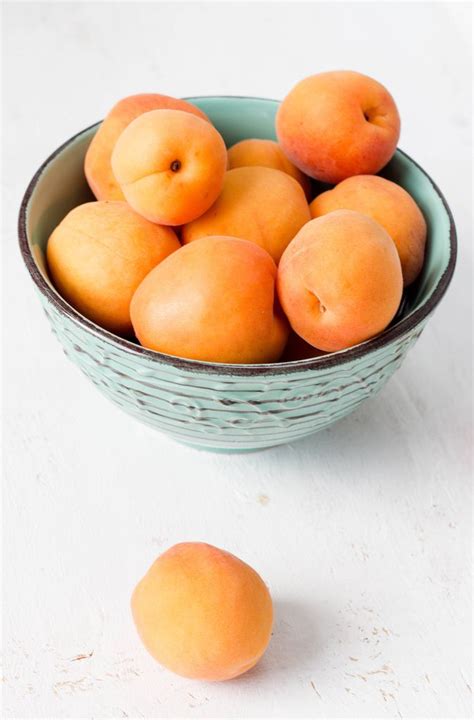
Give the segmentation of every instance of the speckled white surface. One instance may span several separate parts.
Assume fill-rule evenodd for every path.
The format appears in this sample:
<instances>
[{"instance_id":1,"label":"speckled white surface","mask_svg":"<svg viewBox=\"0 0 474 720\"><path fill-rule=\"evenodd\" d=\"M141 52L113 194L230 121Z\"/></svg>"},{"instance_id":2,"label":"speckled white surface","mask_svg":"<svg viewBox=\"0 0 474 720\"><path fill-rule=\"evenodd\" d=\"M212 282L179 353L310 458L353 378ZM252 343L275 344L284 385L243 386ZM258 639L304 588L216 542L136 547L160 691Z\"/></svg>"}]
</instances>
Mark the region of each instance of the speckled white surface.
<instances>
[{"instance_id":1,"label":"speckled white surface","mask_svg":"<svg viewBox=\"0 0 474 720\"><path fill-rule=\"evenodd\" d=\"M469 5L465 4L214 4L20 3L4 3L4 224L4 435L3 716L15 718L79 718L468 717L471 711L470 615L470 341L471 298ZM144 90L178 95L241 94L282 97L296 80L320 69L351 67L376 76L392 90L404 119L400 146L421 163L444 191L456 218L460 243L458 267L450 291L400 371L378 397L328 431L294 445L246 456L214 456L179 446L130 419L103 399L66 359L50 332L16 248L16 215L22 193L40 162L65 139L102 116L118 97ZM273 639L263 663L242 679L224 684L200 684L175 677L155 664L142 649L132 626L128 603L133 586L160 550L183 539L202 539L233 551L255 567L270 585L277 611Z\"/></svg>"}]
</instances>

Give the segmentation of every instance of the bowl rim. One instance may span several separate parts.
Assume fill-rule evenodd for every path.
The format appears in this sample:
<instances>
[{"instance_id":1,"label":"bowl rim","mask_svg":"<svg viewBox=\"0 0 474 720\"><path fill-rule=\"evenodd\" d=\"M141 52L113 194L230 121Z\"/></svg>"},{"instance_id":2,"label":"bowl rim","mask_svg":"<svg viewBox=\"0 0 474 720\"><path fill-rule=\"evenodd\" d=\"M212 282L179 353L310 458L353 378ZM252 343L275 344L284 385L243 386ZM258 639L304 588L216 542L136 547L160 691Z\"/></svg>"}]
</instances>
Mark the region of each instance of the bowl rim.
<instances>
[{"instance_id":1,"label":"bowl rim","mask_svg":"<svg viewBox=\"0 0 474 720\"><path fill-rule=\"evenodd\" d=\"M426 177L441 201L449 220L449 244L450 254L448 263L431 294L422 306L375 337L350 348L318 357L293 361L258 364L226 364L187 359L150 350L107 331L86 318L65 301L46 281L37 265L28 241L27 224L27 213L30 200L43 173L56 157L78 138L103 122L98 121L75 134L54 150L38 168L28 185L21 202L18 221L18 231L20 252L27 269L38 290L54 307L60 315L64 315L86 331L113 345L132 356L137 356L182 370L206 374L239 376L282 375L304 371L329 369L358 359L391 344L411 331L430 315L444 295L452 279L457 257L457 233L452 212L442 192L426 171L406 153L399 148L395 151L405 157ZM281 103L277 100L252 96L220 95L185 97L187 101L235 99Z\"/></svg>"}]
</instances>

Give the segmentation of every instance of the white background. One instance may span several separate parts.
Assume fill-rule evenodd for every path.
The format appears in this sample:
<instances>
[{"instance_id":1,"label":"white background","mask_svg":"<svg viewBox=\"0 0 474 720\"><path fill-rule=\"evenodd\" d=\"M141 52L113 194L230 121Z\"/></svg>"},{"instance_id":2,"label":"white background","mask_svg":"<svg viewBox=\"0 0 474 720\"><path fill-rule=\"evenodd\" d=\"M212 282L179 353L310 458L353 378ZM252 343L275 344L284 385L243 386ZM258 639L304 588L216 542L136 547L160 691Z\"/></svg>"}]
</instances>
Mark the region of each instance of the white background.
<instances>
[{"instance_id":1,"label":"white background","mask_svg":"<svg viewBox=\"0 0 474 720\"><path fill-rule=\"evenodd\" d=\"M308 3L218 4L13 3L4 6L4 150L3 201L5 466L4 471L4 717L90 718L467 717L470 712L470 416L471 376L470 11L467 4ZM103 116L117 99L135 92L160 92L174 95L239 94L282 98L295 82L308 74L334 68L353 68L376 77L392 91L402 115L401 146L428 170L447 196L459 229L459 261L451 289L403 366L380 395L328 431L289 446L244 456L219 456L187 449L144 427L107 403L65 357L50 332L16 247L16 217L22 193L36 168L65 139ZM259 571L271 588L277 613L271 645L260 666L240 679L220 685L183 680L159 667L140 646L129 612L129 594L154 557L174 542L201 539L235 552Z\"/></svg>"}]
</instances>

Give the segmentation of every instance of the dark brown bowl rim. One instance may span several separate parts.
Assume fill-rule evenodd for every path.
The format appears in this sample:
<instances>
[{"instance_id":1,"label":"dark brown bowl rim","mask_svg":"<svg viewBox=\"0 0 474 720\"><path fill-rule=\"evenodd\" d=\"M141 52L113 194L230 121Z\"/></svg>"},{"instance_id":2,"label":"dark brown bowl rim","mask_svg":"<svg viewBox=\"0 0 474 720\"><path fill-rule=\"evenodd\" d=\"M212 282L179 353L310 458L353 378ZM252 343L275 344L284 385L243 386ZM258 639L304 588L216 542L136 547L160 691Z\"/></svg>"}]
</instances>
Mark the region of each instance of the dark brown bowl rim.
<instances>
[{"instance_id":1,"label":"dark brown bowl rim","mask_svg":"<svg viewBox=\"0 0 474 720\"><path fill-rule=\"evenodd\" d=\"M408 333L429 316L444 295L449 285L456 265L457 249L456 229L452 213L444 196L437 185L423 168L404 152L397 148L397 152L404 156L424 174L441 200L449 219L450 227L450 256L448 264L428 300L419 308L374 338L348 349L316 358L279 363L252 365L213 363L176 357L150 350L113 334L91 322L72 307L49 286L37 266L29 246L26 227L26 218L28 203L43 172L54 159L59 154L76 139L100 123L99 121L75 134L55 150L42 164L32 178L26 190L21 203L18 223L19 245L24 262L34 282L40 291L60 314L64 315L89 332L131 354L183 370L220 375L248 376L279 375L311 370L321 370L335 367L358 359L382 348ZM280 102L266 98L225 95L227 96L209 96L189 97L184 99L191 101L216 98L221 99L268 100L272 102Z\"/></svg>"}]
</instances>

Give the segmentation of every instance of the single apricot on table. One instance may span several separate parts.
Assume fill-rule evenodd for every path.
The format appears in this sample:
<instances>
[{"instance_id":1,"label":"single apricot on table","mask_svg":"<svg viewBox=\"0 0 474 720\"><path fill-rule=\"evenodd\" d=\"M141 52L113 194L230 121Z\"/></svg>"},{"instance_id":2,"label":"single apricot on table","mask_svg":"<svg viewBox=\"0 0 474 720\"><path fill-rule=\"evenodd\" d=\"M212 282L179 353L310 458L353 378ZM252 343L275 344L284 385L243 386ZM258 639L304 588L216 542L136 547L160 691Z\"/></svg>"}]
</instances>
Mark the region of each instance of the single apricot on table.
<instances>
[{"instance_id":1,"label":"single apricot on table","mask_svg":"<svg viewBox=\"0 0 474 720\"><path fill-rule=\"evenodd\" d=\"M305 225L286 250L279 265L277 286L281 304L294 331L305 340L318 349L330 352L341 350L369 339L385 329L397 312L402 297L403 283L400 261L395 244L384 228L369 217L350 210L339 210L313 220Z\"/></svg>"},{"instance_id":2,"label":"single apricot on table","mask_svg":"<svg viewBox=\"0 0 474 720\"><path fill-rule=\"evenodd\" d=\"M312 186L310 178L298 169L285 155L282 149L278 143L272 140L266 139L243 139L228 149L228 170L239 167L254 166L260 166L272 168L285 172L299 182L302 187L307 199L310 200L312 195Z\"/></svg>"},{"instance_id":3,"label":"single apricot on table","mask_svg":"<svg viewBox=\"0 0 474 720\"><path fill-rule=\"evenodd\" d=\"M302 189L297 181L282 171L264 167L239 167L226 172L222 192L214 204L199 218L183 227L181 235L183 243L186 244L210 235L227 235L241 238L252 242L264 248L272 257L277 264L283 252L300 228L311 219L309 207Z\"/></svg>"},{"instance_id":4,"label":"single apricot on table","mask_svg":"<svg viewBox=\"0 0 474 720\"><path fill-rule=\"evenodd\" d=\"M374 79L354 71L334 71L322 73L305 78L294 87L281 103L276 116L276 133L285 155L301 170L312 178L329 183L337 183L351 176L361 174L375 174L389 161L395 152L400 132L400 118L395 102L386 88Z\"/></svg>"},{"instance_id":5,"label":"single apricot on table","mask_svg":"<svg viewBox=\"0 0 474 720\"><path fill-rule=\"evenodd\" d=\"M180 675L190 678L209 681L229 680L242 674L255 665L264 653L270 640L273 618L271 595L261 577L248 565L230 553L201 542L188 542L175 545L158 557L133 592L131 603L133 618L140 637L148 652L163 666Z\"/></svg>"},{"instance_id":6,"label":"single apricot on table","mask_svg":"<svg viewBox=\"0 0 474 720\"><path fill-rule=\"evenodd\" d=\"M227 162L227 153L224 141L216 129L208 122L190 113L177 110L154 110L141 115L128 125L118 139L112 154L112 169L126 199L133 208L150 221L166 225L180 225L199 217L214 203L222 188Z\"/></svg>"},{"instance_id":7,"label":"single apricot on table","mask_svg":"<svg viewBox=\"0 0 474 720\"><path fill-rule=\"evenodd\" d=\"M396 245L400 258L405 286L411 284L419 274L423 265L427 231L426 221L419 207L406 190L395 183L379 176L369 175L359 175L344 180L333 189L319 194L309 206L313 217L319 217L335 210L344 209L353 210L367 215L384 227Z\"/></svg>"},{"instance_id":8,"label":"single apricot on table","mask_svg":"<svg viewBox=\"0 0 474 720\"><path fill-rule=\"evenodd\" d=\"M127 336L133 333L129 308L133 293L147 274L166 257L178 249L181 245L172 229L151 223L133 211L124 201L98 201L84 204L71 210L52 233L47 243L47 261L49 273L54 285L62 296L83 315L100 326L114 333Z\"/></svg>"},{"instance_id":9,"label":"single apricot on table","mask_svg":"<svg viewBox=\"0 0 474 720\"><path fill-rule=\"evenodd\" d=\"M147 348L180 357L218 363L264 363L278 360L286 343L289 329L288 324L276 301L276 266L269 254L253 243L233 237L212 236L183 247L147 275L134 294L130 309L133 326L138 340Z\"/></svg>"},{"instance_id":10,"label":"single apricot on table","mask_svg":"<svg viewBox=\"0 0 474 720\"><path fill-rule=\"evenodd\" d=\"M132 95L122 99L115 104L100 125L90 144L86 153L84 167L86 178L91 189L98 200L125 200L124 196L114 176L111 165L111 157L113 149L120 135L130 122L143 113L157 109L174 109L189 112L205 120L209 119L201 110L187 101L160 94L149 93Z\"/></svg>"}]
</instances>

